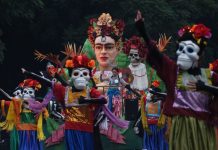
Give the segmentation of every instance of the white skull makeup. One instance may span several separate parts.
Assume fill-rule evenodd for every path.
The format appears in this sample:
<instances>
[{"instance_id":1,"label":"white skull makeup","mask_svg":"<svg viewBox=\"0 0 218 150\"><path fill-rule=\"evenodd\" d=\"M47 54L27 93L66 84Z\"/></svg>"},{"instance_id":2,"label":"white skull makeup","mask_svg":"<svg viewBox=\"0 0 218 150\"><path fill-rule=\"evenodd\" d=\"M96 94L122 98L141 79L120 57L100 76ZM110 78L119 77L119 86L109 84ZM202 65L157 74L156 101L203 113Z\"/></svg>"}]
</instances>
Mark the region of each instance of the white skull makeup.
<instances>
[{"instance_id":1,"label":"white skull makeup","mask_svg":"<svg viewBox=\"0 0 218 150\"><path fill-rule=\"evenodd\" d=\"M86 88L86 86L88 83L90 79L90 71L88 69L84 68L76 68L78 69L74 69L72 72L71 78L76 89L77 89L81 90Z\"/></svg>"},{"instance_id":2,"label":"white skull makeup","mask_svg":"<svg viewBox=\"0 0 218 150\"><path fill-rule=\"evenodd\" d=\"M130 64L131 62L132 66L138 66L140 63L140 57L137 49L131 49L129 53L128 57L130 60Z\"/></svg>"},{"instance_id":3,"label":"white skull makeup","mask_svg":"<svg viewBox=\"0 0 218 150\"><path fill-rule=\"evenodd\" d=\"M13 92L13 96L18 99L22 98L22 90L23 89L19 88L17 89Z\"/></svg>"},{"instance_id":4,"label":"white skull makeup","mask_svg":"<svg viewBox=\"0 0 218 150\"><path fill-rule=\"evenodd\" d=\"M178 49L176 53L178 56L177 61L177 65L183 70L187 70L191 68L199 66L198 65L199 56L198 54L200 50L199 46L195 44L195 43L190 40L186 40L188 41L181 41L179 44L179 45Z\"/></svg>"},{"instance_id":5,"label":"white skull makeup","mask_svg":"<svg viewBox=\"0 0 218 150\"><path fill-rule=\"evenodd\" d=\"M35 98L35 90L34 89L30 87L27 87L23 89L22 97L24 100L28 100L30 98Z\"/></svg>"}]
</instances>

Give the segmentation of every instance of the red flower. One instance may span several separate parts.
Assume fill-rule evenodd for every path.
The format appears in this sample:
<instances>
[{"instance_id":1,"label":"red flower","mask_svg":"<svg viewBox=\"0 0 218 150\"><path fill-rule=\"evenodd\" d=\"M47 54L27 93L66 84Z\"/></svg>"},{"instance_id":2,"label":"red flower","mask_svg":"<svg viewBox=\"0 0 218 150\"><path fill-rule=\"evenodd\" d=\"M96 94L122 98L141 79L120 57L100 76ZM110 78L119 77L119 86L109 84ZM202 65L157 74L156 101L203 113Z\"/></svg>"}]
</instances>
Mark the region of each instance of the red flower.
<instances>
[{"instance_id":1,"label":"red flower","mask_svg":"<svg viewBox=\"0 0 218 150\"><path fill-rule=\"evenodd\" d=\"M95 67L95 61L94 60L90 60L88 64L89 67L91 68Z\"/></svg>"},{"instance_id":2,"label":"red flower","mask_svg":"<svg viewBox=\"0 0 218 150\"><path fill-rule=\"evenodd\" d=\"M74 64L73 66L73 61L71 60L67 60L65 64L65 67L69 68L73 68Z\"/></svg>"},{"instance_id":3,"label":"red flower","mask_svg":"<svg viewBox=\"0 0 218 150\"><path fill-rule=\"evenodd\" d=\"M73 57L72 61L73 59L73 67L77 68L81 67L90 68L89 64L88 64L90 60L87 56L83 54L84 55L80 55Z\"/></svg>"},{"instance_id":4,"label":"red flower","mask_svg":"<svg viewBox=\"0 0 218 150\"><path fill-rule=\"evenodd\" d=\"M27 79L25 80L19 84L19 87L31 87L35 89L35 90L39 90L41 88L41 84L36 80L31 79Z\"/></svg>"},{"instance_id":5,"label":"red flower","mask_svg":"<svg viewBox=\"0 0 218 150\"><path fill-rule=\"evenodd\" d=\"M121 20L117 20L115 25L116 25L117 28L121 31L123 31L125 26L125 23Z\"/></svg>"},{"instance_id":6,"label":"red flower","mask_svg":"<svg viewBox=\"0 0 218 150\"><path fill-rule=\"evenodd\" d=\"M206 27L206 26L202 24L197 24L199 25L193 25L191 29L190 30L192 33L193 31L194 37L198 39L203 37L208 39L211 38L212 35L210 29Z\"/></svg>"},{"instance_id":7,"label":"red flower","mask_svg":"<svg viewBox=\"0 0 218 150\"><path fill-rule=\"evenodd\" d=\"M154 80L156 81L153 81L152 85L155 87L159 87L160 86L160 82L158 80Z\"/></svg>"},{"instance_id":8,"label":"red flower","mask_svg":"<svg viewBox=\"0 0 218 150\"><path fill-rule=\"evenodd\" d=\"M101 93L97 90L94 88L92 88L90 92L90 96L93 98L97 98L101 96Z\"/></svg>"}]
</instances>

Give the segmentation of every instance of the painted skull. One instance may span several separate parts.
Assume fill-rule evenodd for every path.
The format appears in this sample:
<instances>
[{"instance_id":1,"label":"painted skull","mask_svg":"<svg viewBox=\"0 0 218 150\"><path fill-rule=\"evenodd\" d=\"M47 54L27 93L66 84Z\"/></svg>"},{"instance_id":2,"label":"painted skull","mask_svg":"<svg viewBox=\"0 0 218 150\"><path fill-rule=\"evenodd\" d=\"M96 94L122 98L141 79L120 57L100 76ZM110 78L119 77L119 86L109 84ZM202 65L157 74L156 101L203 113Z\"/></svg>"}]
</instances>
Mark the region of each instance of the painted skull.
<instances>
[{"instance_id":1,"label":"painted skull","mask_svg":"<svg viewBox=\"0 0 218 150\"><path fill-rule=\"evenodd\" d=\"M131 49L129 53L128 57L130 60L130 64L131 62L132 66L138 66L140 63L140 57L137 49Z\"/></svg>"},{"instance_id":2,"label":"painted skull","mask_svg":"<svg viewBox=\"0 0 218 150\"><path fill-rule=\"evenodd\" d=\"M24 87L22 95L22 97L24 100L28 100L30 98L35 98L35 90L33 88L29 87Z\"/></svg>"},{"instance_id":3,"label":"painted skull","mask_svg":"<svg viewBox=\"0 0 218 150\"><path fill-rule=\"evenodd\" d=\"M13 91L13 96L18 99L22 98L22 88L18 88L20 87L16 88L14 92Z\"/></svg>"},{"instance_id":4,"label":"painted skull","mask_svg":"<svg viewBox=\"0 0 218 150\"><path fill-rule=\"evenodd\" d=\"M186 40L188 41L181 41L179 44L179 45L178 49L176 53L178 57L177 60L177 65L183 70L187 70L191 68L196 67L198 65L199 55L200 47L196 44L190 40Z\"/></svg>"},{"instance_id":5,"label":"painted skull","mask_svg":"<svg viewBox=\"0 0 218 150\"><path fill-rule=\"evenodd\" d=\"M77 68L72 71L71 80L72 80L75 87L75 88L80 90L85 89L90 79L90 73L89 69L85 68Z\"/></svg>"}]
</instances>

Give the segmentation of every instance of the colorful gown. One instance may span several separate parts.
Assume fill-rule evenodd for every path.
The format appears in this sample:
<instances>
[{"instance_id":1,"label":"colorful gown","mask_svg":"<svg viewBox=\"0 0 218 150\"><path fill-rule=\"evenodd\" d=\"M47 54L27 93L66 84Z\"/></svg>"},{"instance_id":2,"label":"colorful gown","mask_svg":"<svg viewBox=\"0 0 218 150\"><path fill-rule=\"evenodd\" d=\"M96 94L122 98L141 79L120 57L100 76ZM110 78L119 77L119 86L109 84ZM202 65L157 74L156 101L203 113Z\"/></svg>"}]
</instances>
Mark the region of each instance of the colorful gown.
<instances>
[{"instance_id":1,"label":"colorful gown","mask_svg":"<svg viewBox=\"0 0 218 150\"><path fill-rule=\"evenodd\" d=\"M148 125L148 127L151 132L151 133L144 131L143 142L143 150L168 150L168 144L165 138L166 127L166 123L164 123L162 127L158 126L158 122L162 114L161 113L161 101L153 102L155 103L146 101L145 109L146 113L146 118Z\"/></svg>"},{"instance_id":2,"label":"colorful gown","mask_svg":"<svg viewBox=\"0 0 218 150\"><path fill-rule=\"evenodd\" d=\"M187 81L198 81L195 79L200 79L206 83L211 84L211 78L210 71L206 69L195 68L199 73L195 75L195 70L192 70L193 74L187 71L180 71L176 63L167 56L159 52L155 44L151 42L148 38L142 21L136 22L136 26L148 45L149 49L147 57L147 62L152 65L157 72L158 76L163 80L166 85L167 93L166 99L163 110L163 113L167 115L172 116L172 126L170 130L169 147L170 150L175 150L194 149L203 150L207 149L214 150L216 149L216 145L215 132L214 125L209 124L215 121L212 114L208 104L212 95L209 93L202 91L193 91L187 88Z\"/></svg>"},{"instance_id":3,"label":"colorful gown","mask_svg":"<svg viewBox=\"0 0 218 150\"><path fill-rule=\"evenodd\" d=\"M94 148L93 134L94 126L94 114L96 109L96 105L87 105L76 107L70 105L81 96L87 97L87 91L85 90L74 92L73 92L71 87L65 87L60 84L54 84L53 90L57 100L64 106L65 122L65 137L66 149L71 150L88 150L86 149L93 150ZM100 92L99 92L93 88L90 92L90 97L93 98L97 98L100 96Z\"/></svg>"},{"instance_id":4,"label":"colorful gown","mask_svg":"<svg viewBox=\"0 0 218 150\"><path fill-rule=\"evenodd\" d=\"M22 100L18 99L12 99L12 100L9 105L7 116L5 122L0 123L1 128L4 130L12 131L10 133L10 146L11 150L42 150L43 148L43 141L45 138L43 131L43 124L42 119L43 121L43 114L44 116L45 118L49 118L48 117L47 111L44 115L43 112L40 113L38 119L36 119L35 115L31 110L23 109L22 106Z\"/></svg>"}]
</instances>

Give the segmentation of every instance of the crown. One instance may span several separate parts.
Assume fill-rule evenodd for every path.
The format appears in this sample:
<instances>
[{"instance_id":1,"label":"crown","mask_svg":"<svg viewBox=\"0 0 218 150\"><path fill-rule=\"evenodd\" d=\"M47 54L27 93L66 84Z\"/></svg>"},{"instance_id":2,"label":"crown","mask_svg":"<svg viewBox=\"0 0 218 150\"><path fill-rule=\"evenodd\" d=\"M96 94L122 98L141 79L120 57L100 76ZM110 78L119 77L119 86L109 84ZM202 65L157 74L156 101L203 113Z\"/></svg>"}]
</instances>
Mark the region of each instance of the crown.
<instances>
[{"instance_id":1,"label":"crown","mask_svg":"<svg viewBox=\"0 0 218 150\"><path fill-rule=\"evenodd\" d=\"M39 90L41 88L41 84L36 80L31 79L27 79L25 80L19 84L19 87L23 87L21 88L27 87L31 87L35 89L35 90Z\"/></svg>"},{"instance_id":2,"label":"crown","mask_svg":"<svg viewBox=\"0 0 218 150\"><path fill-rule=\"evenodd\" d=\"M136 36L132 36L130 39L125 41L123 47L123 49L124 53L128 55L131 49L137 49L139 53L139 56L143 58L144 57L146 53L145 52L147 49L144 44L144 43L140 37Z\"/></svg>"},{"instance_id":3,"label":"crown","mask_svg":"<svg viewBox=\"0 0 218 150\"><path fill-rule=\"evenodd\" d=\"M121 37L122 36L125 24L124 23L122 20L112 20L112 18L110 14L108 13L102 13L100 17L97 20L96 18L90 19L90 25L88 29L88 38L91 43L92 44L94 45L95 38L99 36L110 36L116 41L118 41Z\"/></svg>"},{"instance_id":4,"label":"crown","mask_svg":"<svg viewBox=\"0 0 218 150\"><path fill-rule=\"evenodd\" d=\"M185 26L181 28L178 32L179 37L182 39L184 38L184 36L188 35L188 34L192 36L192 37L199 46L203 46L203 47L207 46L207 40L211 38L212 35L211 32L210 28L209 28L202 24L194 24L196 25L189 26ZM192 40L191 38L190 40Z\"/></svg>"}]
</instances>

